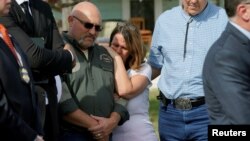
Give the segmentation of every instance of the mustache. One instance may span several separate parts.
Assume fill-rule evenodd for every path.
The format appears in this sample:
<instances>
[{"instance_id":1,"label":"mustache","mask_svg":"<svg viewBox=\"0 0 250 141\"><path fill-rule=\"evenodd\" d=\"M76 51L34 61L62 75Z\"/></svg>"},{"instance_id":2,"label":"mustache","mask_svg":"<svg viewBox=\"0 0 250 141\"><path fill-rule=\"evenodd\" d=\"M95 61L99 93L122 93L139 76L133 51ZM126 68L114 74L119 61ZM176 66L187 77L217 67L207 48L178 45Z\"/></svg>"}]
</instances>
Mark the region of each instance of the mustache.
<instances>
[{"instance_id":1,"label":"mustache","mask_svg":"<svg viewBox=\"0 0 250 141\"><path fill-rule=\"evenodd\" d=\"M96 37L92 35L83 36L83 34L78 41L79 44L83 43L84 39L87 38L92 38L94 41L96 38Z\"/></svg>"},{"instance_id":2,"label":"mustache","mask_svg":"<svg viewBox=\"0 0 250 141\"><path fill-rule=\"evenodd\" d=\"M84 37L82 35L78 41L78 44L82 44L84 39Z\"/></svg>"}]
</instances>

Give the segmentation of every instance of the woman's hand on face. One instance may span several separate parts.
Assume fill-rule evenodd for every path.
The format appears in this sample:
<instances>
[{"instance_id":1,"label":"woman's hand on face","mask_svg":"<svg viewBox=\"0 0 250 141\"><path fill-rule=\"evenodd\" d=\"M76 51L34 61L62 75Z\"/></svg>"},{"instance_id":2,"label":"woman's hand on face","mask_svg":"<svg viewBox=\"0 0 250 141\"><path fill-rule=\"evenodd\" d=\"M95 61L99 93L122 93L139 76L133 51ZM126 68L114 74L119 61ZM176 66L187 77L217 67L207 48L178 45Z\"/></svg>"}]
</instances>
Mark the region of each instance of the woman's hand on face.
<instances>
[{"instance_id":1,"label":"woman's hand on face","mask_svg":"<svg viewBox=\"0 0 250 141\"><path fill-rule=\"evenodd\" d=\"M104 46L104 48L108 51L112 58L116 58L114 57L119 56L119 54L118 54L110 47Z\"/></svg>"}]
</instances>

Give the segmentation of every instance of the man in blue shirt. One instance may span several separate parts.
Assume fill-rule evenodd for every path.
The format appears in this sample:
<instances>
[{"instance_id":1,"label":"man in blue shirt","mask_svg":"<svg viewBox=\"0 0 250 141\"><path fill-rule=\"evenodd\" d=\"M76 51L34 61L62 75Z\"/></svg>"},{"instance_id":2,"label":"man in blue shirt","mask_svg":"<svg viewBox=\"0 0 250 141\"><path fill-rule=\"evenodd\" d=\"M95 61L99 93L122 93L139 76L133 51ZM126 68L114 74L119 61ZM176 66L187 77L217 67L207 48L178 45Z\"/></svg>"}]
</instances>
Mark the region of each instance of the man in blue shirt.
<instances>
[{"instance_id":1,"label":"man in blue shirt","mask_svg":"<svg viewBox=\"0 0 250 141\"><path fill-rule=\"evenodd\" d=\"M159 132L161 141L172 140L170 141L181 140L207 140L207 127L209 120L204 95L202 79L202 68L204 59L209 48L221 34L225 27L228 20L225 10L212 4L206 0L182 0L181 5L173 8L161 14L157 20L155 26L150 53L148 61L152 68L153 72L152 77L153 79L160 75L158 86L160 94L157 98L161 101L159 115Z\"/></svg>"}]
</instances>

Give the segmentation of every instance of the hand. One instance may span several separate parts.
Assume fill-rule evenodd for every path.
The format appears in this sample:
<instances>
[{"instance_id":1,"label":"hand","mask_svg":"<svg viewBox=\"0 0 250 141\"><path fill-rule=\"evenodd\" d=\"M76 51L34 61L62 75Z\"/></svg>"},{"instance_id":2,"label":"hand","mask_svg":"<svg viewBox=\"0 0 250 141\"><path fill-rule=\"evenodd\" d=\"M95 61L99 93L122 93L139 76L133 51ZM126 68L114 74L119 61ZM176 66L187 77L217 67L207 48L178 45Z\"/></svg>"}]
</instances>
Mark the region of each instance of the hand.
<instances>
[{"instance_id":1,"label":"hand","mask_svg":"<svg viewBox=\"0 0 250 141\"><path fill-rule=\"evenodd\" d=\"M105 137L106 138L108 137L103 135L103 134L100 133L98 134L93 135L93 138L98 141L105 141Z\"/></svg>"},{"instance_id":2,"label":"hand","mask_svg":"<svg viewBox=\"0 0 250 141\"><path fill-rule=\"evenodd\" d=\"M76 64L76 55L75 51L71 45L67 43L66 43L64 47L64 50L68 50L71 54L73 58L72 59L72 67L73 69Z\"/></svg>"},{"instance_id":3,"label":"hand","mask_svg":"<svg viewBox=\"0 0 250 141\"><path fill-rule=\"evenodd\" d=\"M43 137L38 135L37 135L34 141L44 141Z\"/></svg>"},{"instance_id":4,"label":"hand","mask_svg":"<svg viewBox=\"0 0 250 141\"><path fill-rule=\"evenodd\" d=\"M113 130L118 124L119 120L119 118L114 118L111 113L111 117L110 118L100 117L92 115L90 116L93 118L98 121L99 124L97 126L89 128L89 131L93 134L95 138L100 139L101 139L106 136L109 136Z\"/></svg>"},{"instance_id":5,"label":"hand","mask_svg":"<svg viewBox=\"0 0 250 141\"><path fill-rule=\"evenodd\" d=\"M97 139L97 141L109 141L109 136L106 136L100 139Z\"/></svg>"},{"instance_id":6,"label":"hand","mask_svg":"<svg viewBox=\"0 0 250 141\"><path fill-rule=\"evenodd\" d=\"M117 56L119 56L119 54L115 52L112 48L107 46L103 46L109 53L113 59L114 58Z\"/></svg>"},{"instance_id":7,"label":"hand","mask_svg":"<svg viewBox=\"0 0 250 141\"><path fill-rule=\"evenodd\" d=\"M93 115L89 115L98 122L98 125L94 126L93 126L87 129L93 134L93 137L98 140L103 139L103 137L108 136L110 133L105 132L105 128L107 123L107 118L94 116Z\"/></svg>"}]
</instances>

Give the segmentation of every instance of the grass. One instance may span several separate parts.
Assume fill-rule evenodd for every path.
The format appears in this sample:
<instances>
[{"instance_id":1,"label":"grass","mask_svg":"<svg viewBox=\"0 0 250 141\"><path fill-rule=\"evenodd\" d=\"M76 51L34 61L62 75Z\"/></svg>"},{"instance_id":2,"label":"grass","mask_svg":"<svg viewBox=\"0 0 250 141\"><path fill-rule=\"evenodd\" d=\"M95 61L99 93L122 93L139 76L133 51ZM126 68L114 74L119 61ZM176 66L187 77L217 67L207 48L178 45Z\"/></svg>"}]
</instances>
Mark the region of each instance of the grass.
<instances>
[{"instance_id":1,"label":"grass","mask_svg":"<svg viewBox=\"0 0 250 141\"><path fill-rule=\"evenodd\" d=\"M154 88L152 89L150 89L150 93L149 97L150 103L149 113L150 119L153 125L157 135L159 138L158 129L158 114L159 106L159 102L156 98L156 97L159 93L158 89Z\"/></svg>"}]
</instances>

